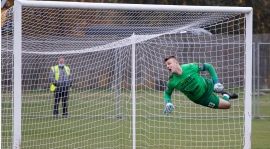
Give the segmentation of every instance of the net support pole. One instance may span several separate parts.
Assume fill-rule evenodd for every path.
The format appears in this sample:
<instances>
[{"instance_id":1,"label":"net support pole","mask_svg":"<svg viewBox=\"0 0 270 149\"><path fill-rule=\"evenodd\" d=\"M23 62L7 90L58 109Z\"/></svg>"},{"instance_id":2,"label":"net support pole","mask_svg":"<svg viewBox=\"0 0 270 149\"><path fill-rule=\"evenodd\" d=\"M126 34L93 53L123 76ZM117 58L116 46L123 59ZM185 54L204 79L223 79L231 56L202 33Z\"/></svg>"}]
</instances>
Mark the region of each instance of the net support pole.
<instances>
[{"instance_id":1,"label":"net support pole","mask_svg":"<svg viewBox=\"0 0 270 149\"><path fill-rule=\"evenodd\" d=\"M132 59L132 88L131 86L132 90L132 127L133 129L132 128L133 134L133 149L136 149L136 95L135 91L136 91L135 69L135 63L136 63L135 59L136 53L135 48L136 50L135 46L135 33L134 32L132 36L134 37L134 38L132 38L134 41L132 44L132 55L131 53Z\"/></svg>"},{"instance_id":2,"label":"net support pole","mask_svg":"<svg viewBox=\"0 0 270 149\"><path fill-rule=\"evenodd\" d=\"M257 110L255 111L256 115L255 114L256 118L259 118L260 114L259 116L259 111L260 101L259 103L260 95L260 46L257 42L257 98L256 103L255 103L257 108L253 110Z\"/></svg>"},{"instance_id":3,"label":"net support pole","mask_svg":"<svg viewBox=\"0 0 270 149\"><path fill-rule=\"evenodd\" d=\"M13 16L14 22L14 32L13 36L14 42L13 40L14 56L14 68L13 77L14 81L13 86L13 94L14 92L13 102L13 149L20 149L21 147L21 112L22 106L21 108L22 103L21 98L22 100L22 70L21 72L22 66L22 27L21 29L22 23L22 6L20 2L15 0L14 3L14 18Z\"/></svg>"},{"instance_id":4,"label":"net support pole","mask_svg":"<svg viewBox=\"0 0 270 149\"><path fill-rule=\"evenodd\" d=\"M255 64L256 60L255 62L256 57L255 59L256 51L257 51L256 48L255 44L252 44L253 48L252 46L252 54L253 52L252 59L252 65L253 69L252 74L252 93L256 92L255 83L256 83L255 80L256 80L255 75L256 77L254 69L255 67L256 69ZM252 118L254 118L256 109L256 95L254 94L252 94L252 104L253 102L252 107Z\"/></svg>"},{"instance_id":5,"label":"net support pole","mask_svg":"<svg viewBox=\"0 0 270 149\"><path fill-rule=\"evenodd\" d=\"M120 53L119 55L121 49L120 48L116 48L115 50L114 61L115 65L114 63L114 91L115 107L115 116L113 117L118 118L122 118L123 116L122 117L121 106L121 91L120 93L121 88L120 84L121 84L119 80L121 75L121 70L119 65L120 57L119 59L120 55Z\"/></svg>"},{"instance_id":6,"label":"net support pole","mask_svg":"<svg viewBox=\"0 0 270 149\"><path fill-rule=\"evenodd\" d=\"M245 128L244 145L244 149L251 149L251 125L252 115L251 111L252 97L252 46L252 37L253 15L253 11L249 11L251 12L245 14L246 16L246 49L246 55L245 62L246 60L245 71L245 93L244 106Z\"/></svg>"}]
</instances>

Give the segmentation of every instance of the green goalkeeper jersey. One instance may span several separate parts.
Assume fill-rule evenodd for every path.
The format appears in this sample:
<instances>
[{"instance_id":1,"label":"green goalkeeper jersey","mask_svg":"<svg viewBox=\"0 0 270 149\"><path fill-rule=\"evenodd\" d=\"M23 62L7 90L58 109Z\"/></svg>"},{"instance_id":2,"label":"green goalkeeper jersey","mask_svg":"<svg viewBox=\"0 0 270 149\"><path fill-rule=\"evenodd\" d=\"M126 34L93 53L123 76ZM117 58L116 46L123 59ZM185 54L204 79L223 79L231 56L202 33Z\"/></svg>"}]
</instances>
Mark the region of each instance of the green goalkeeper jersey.
<instances>
[{"instance_id":1,"label":"green goalkeeper jersey","mask_svg":"<svg viewBox=\"0 0 270 149\"><path fill-rule=\"evenodd\" d=\"M176 89L180 91L191 100L194 101L198 99L205 93L207 86L205 80L199 73L201 71L207 70L210 74L212 78L213 79L217 79L217 76L215 71L212 65L207 63L201 64L203 63L190 63L188 64L184 64L180 66L182 69L182 74L178 76L174 74L171 74L167 83L167 88L164 94L164 99L166 103L171 101L171 96L174 89Z\"/></svg>"}]
</instances>

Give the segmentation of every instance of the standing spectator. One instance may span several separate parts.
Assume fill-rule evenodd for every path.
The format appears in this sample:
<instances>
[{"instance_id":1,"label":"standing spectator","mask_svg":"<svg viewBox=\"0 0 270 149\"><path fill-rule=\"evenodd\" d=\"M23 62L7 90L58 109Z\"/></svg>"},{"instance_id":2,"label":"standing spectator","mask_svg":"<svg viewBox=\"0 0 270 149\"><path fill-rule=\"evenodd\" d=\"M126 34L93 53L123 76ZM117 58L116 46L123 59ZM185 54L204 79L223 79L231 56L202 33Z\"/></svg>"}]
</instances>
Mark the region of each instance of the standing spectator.
<instances>
[{"instance_id":1,"label":"standing spectator","mask_svg":"<svg viewBox=\"0 0 270 149\"><path fill-rule=\"evenodd\" d=\"M65 65L65 61L64 57L59 57L58 60L58 65L54 66L51 67L50 77L51 83L50 90L54 92L54 106L53 113L54 117L58 118L58 108L60 100L62 99L62 103L63 111L62 116L64 117L68 117L68 92L72 85L72 75L71 75L69 67Z\"/></svg>"}]
</instances>

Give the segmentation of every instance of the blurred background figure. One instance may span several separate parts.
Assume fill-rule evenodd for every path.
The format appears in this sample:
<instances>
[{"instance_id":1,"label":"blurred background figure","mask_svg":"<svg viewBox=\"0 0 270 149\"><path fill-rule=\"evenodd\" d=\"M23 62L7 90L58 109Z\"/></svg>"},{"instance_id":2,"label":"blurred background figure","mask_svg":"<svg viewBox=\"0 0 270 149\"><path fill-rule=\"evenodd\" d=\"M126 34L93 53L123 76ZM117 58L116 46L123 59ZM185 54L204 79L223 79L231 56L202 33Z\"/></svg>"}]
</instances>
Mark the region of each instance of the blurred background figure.
<instances>
[{"instance_id":1,"label":"blurred background figure","mask_svg":"<svg viewBox=\"0 0 270 149\"><path fill-rule=\"evenodd\" d=\"M52 66L51 69L50 75L51 85L50 89L53 93L54 91L54 104L53 115L56 119L58 116L58 109L60 100L62 99L62 103L63 111L62 116L66 118L67 116L68 118L68 92L72 85L72 78L69 67L65 65L65 61L64 57L59 57L58 60L58 65Z\"/></svg>"}]
</instances>

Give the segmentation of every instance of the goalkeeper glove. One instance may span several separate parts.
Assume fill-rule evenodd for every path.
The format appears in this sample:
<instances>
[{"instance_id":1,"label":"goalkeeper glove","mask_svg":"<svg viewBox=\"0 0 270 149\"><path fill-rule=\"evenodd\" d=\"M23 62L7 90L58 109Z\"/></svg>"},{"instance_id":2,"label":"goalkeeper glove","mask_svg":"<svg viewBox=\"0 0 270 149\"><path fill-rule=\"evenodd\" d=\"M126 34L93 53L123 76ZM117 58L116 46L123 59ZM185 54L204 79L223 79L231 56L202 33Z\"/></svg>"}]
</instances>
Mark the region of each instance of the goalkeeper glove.
<instances>
[{"instance_id":1,"label":"goalkeeper glove","mask_svg":"<svg viewBox=\"0 0 270 149\"><path fill-rule=\"evenodd\" d=\"M218 93L222 92L224 88L222 84L220 84L218 79L216 77L214 80L213 78L214 86L214 90L217 94Z\"/></svg>"},{"instance_id":2,"label":"goalkeeper glove","mask_svg":"<svg viewBox=\"0 0 270 149\"><path fill-rule=\"evenodd\" d=\"M218 83L217 82L214 86L214 90L217 94L218 93L222 92L224 88L222 84Z\"/></svg>"},{"instance_id":3,"label":"goalkeeper glove","mask_svg":"<svg viewBox=\"0 0 270 149\"><path fill-rule=\"evenodd\" d=\"M164 109L164 114L168 115L169 114L174 110L174 106L171 102L167 102L169 103L166 103L165 110Z\"/></svg>"}]
</instances>

